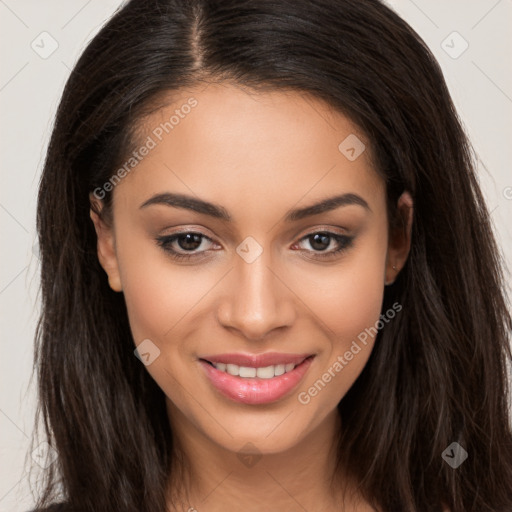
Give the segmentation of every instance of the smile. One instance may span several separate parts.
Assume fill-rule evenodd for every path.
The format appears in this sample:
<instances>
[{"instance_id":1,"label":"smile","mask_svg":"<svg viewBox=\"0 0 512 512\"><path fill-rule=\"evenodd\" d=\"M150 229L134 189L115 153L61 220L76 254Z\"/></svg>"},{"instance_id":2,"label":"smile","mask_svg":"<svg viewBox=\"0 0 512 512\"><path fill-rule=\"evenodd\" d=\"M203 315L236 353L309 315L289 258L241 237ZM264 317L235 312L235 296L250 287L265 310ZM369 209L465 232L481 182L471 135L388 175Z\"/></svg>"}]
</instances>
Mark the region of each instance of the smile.
<instances>
[{"instance_id":1,"label":"smile","mask_svg":"<svg viewBox=\"0 0 512 512\"><path fill-rule=\"evenodd\" d=\"M225 397L237 402L251 405L272 403L288 395L296 388L307 372L315 356L311 355L302 355L290 356L274 354L258 356L247 356L233 355L213 357L216 361L201 358L199 362L210 384ZM244 364L235 364L234 360ZM278 364L267 364L274 361Z\"/></svg>"}]
</instances>

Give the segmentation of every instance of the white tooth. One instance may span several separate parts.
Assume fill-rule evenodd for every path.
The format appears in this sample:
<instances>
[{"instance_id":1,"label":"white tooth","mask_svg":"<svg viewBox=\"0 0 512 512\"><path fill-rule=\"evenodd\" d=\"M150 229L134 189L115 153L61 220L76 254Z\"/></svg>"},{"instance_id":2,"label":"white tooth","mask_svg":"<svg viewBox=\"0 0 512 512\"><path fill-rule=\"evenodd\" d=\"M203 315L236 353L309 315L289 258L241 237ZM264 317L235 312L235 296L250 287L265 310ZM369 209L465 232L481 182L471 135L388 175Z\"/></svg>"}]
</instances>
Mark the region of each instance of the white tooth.
<instances>
[{"instance_id":1,"label":"white tooth","mask_svg":"<svg viewBox=\"0 0 512 512\"><path fill-rule=\"evenodd\" d=\"M238 376L239 374L239 366L234 364L227 364L227 368L226 369L227 373L228 373L234 376Z\"/></svg>"},{"instance_id":2,"label":"white tooth","mask_svg":"<svg viewBox=\"0 0 512 512\"><path fill-rule=\"evenodd\" d=\"M256 368L246 367L242 367L242 365L239 369L239 376L242 377L256 377L256 372L257 374Z\"/></svg>"},{"instance_id":3,"label":"white tooth","mask_svg":"<svg viewBox=\"0 0 512 512\"><path fill-rule=\"evenodd\" d=\"M277 376L281 375L285 373L285 365L279 364L280 365L275 365L274 370L275 376Z\"/></svg>"},{"instance_id":4,"label":"white tooth","mask_svg":"<svg viewBox=\"0 0 512 512\"><path fill-rule=\"evenodd\" d=\"M257 368L256 375L258 378L269 379L274 377L274 366L266 366L268 367L263 367Z\"/></svg>"},{"instance_id":5,"label":"white tooth","mask_svg":"<svg viewBox=\"0 0 512 512\"><path fill-rule=\"evenodd\" d=\"M270 379L275 376L279 376L291 371L295 368L296 364L290 363L285 365L283 364L273 366L269 366L261 368L244 367L233 364L219 363L214 363L214 365L219 371L223 371L234 376L239 376L243 378L252 378L256 377L264 379Z\"/></svg>"}]
</instances>

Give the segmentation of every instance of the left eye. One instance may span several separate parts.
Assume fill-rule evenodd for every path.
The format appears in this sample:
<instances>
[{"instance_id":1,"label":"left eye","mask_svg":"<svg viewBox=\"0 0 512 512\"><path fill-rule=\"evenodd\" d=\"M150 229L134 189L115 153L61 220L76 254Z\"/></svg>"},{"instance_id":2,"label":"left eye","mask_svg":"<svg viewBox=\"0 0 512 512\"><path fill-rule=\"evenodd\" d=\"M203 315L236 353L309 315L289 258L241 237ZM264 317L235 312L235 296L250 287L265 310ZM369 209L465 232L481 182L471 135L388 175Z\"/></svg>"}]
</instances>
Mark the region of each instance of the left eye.
<instances>
[{"instance_id":1,"label":"left eye","mask_svg":"<svg viewBox=\"0 0 512 512\"><path fill-rule=\"evenodd\" d=\"M308 243L312 249L304 249L307 251L316 253L315 257L319 256L324 257L331 256L340 252L346 249L351 245L353 238L335 233L324 231L309 234L302 238L297 245L299 245L304 242Z\"/></svg>"}]
</instances>

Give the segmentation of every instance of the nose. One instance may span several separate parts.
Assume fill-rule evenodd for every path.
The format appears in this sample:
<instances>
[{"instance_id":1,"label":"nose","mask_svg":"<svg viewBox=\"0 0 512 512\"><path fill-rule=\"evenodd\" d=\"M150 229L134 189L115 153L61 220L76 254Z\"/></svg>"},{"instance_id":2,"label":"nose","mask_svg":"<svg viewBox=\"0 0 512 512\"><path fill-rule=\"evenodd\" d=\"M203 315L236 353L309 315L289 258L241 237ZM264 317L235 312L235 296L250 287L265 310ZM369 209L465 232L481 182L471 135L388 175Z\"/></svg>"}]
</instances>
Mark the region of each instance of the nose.
<instances>
[{"instance_id":1,"label":"nose","mask_svg":"<svg viewBox=\"0 0 512 512\"><path fill-rule=\"evenodd\" d=\"M223 297L219 304L216 317L223 327L236 331L246 339L256 341L266 338L272 331L291 326L295 318L294 297L293 293L286 285L285 280L269 264L264 252L255 262L247 263L241 258L236 261L234 270L230 272L223 291Z\"/></svg>"}]
</instances>

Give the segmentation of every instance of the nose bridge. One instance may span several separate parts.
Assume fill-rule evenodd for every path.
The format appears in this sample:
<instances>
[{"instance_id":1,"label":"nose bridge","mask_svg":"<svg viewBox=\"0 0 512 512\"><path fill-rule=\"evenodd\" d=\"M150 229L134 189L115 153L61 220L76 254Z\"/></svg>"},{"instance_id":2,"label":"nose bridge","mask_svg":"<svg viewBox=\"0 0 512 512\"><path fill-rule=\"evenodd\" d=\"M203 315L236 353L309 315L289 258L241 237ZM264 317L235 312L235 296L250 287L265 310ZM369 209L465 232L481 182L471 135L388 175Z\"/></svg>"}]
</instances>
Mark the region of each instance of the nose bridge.
<instances>
[{"instance_id":1,"label":"nose bridge","mask_svg":"<svg viewBox=\"0 0 512 512\"><path fill-rule=\"evenodd\" d=\"M290 325L293 320L294 312L292 301L288 290L273 272L270 251L264 251L250 263L242 257L237 257L224 299L219 311L219 321L226 327L231 327L240 331L248 339L260 339L275 328Z\"/></svg>"}]
</instances>

